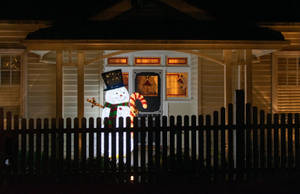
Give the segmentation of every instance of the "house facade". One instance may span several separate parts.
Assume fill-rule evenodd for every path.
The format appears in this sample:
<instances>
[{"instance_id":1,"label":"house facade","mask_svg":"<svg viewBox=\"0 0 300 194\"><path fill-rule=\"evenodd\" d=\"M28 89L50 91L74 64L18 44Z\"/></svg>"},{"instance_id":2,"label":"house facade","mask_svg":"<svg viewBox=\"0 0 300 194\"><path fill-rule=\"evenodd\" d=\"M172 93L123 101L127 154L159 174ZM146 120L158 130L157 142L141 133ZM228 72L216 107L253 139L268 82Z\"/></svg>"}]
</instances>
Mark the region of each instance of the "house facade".
<instances>
[{"instance_id":1,"label":"house facade","mask_svg":"<svg viewBox=\"0 0 300 194\"><path fill-rule=\"evenodd\" d=\"M121 1L105 9L85 23L63 25L47 21L27 20L0 20L0 55L1 59L0 78L0 107L26 118L69 117L100 117L101 109L92 107L85 99L95 97L97 101L103 104L104 84L100 73L116 69L122 69L124 82L130 93L137 91L143 94L148 101L149 107L146 111L141 109L141 114L164 115L186 115L211 114L222 107L234 102L234 93L236 89L245 89L246 101L270 113L300 112L300 23L260 23L254 27L248 27L234 26L212 21L198 8L186 3L181 6L163 1L165 8L177 11L173 14L181 20L166 22L149 19L149 15L145 14L140 17L148 17L142 22L138 21L128 22L130 18L139 16L142 11L130 11L132 5L125 1ZM184 17L192 18L190 22L185 22Z\"/></svg>"}]
</instances>

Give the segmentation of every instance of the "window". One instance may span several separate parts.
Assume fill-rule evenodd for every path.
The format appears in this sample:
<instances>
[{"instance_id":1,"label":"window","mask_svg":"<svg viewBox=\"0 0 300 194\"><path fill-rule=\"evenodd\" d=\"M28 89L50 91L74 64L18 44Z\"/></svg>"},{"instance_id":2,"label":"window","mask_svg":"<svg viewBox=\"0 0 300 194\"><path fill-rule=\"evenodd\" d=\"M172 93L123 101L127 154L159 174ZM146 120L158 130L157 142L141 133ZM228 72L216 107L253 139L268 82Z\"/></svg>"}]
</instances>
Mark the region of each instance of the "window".
<instances>
[{"instance_id":1,"label":"window","mask_svg":"<svg viewBox=\"0 0 300 194\"><path fill-rule=\"evenodd\" d=\"M136 57L135 60L135 65L150 65L154 66L152 65L159 66L161 63L160 58L158 57Z\"/></svg>"},{"instance_id":2,"label":"window","mask_svg":"<svg viewBox=\"0 0 300 194\"><path fill-rule=\"evenodd\" d=\"M20 69L21 57L19 56L15 56L4 55L0 56L0 85L3 86L11 86L20 84Z\"/></svg>"},{"instance_id":3,"label":"window","mask_svg":"<svg viewBox=\"0 0 300 194\"><path fill-rule=\"evenodd\" d=\"M166 93L167 97L188 97L188 73L186 72L177 72L175 73L166 73Z\"/></svg>"},{"instance_id":4,"label":"window","mask_svg":"<svg viewBox=\"0 0 300 194\"><path fill-rule=\"evenodd\" d=\"M274 96L274 108L274 112L281 113L291 113L300 111L300 82L300 57L296 55L291 55L287 56L281 55L283 56L277 56L275 62L276 60L276 69L273 76L277 77L276 82L277 86L274 86L273 90L274 89L277 95L278 96Z\"/></svg>"},{"instance_id":5,"label":"window","mask_svg":"<svg viewBox=\"0 0 300 194\"><path fill-rule=\"evenodd\" d=\"M123 72L122 74L123 82L127 90L128 90L128 72Z\"/></svg>"},{"instance_id":6,"label":"window","mask_svg":"<svg viewBox=\"0 0 300 194\"><path fill-rule=\"evenodd\" d=\"M187 65L187 58L185 57L171 57L169 58L168 56L167 61L167 65L172 66L182 66Z\"/></svg>"},{"instance_id":7,"label":"window","mask_svg":"<svg viewBox=\"0 0 300 194\"><path fill-rule=\"evenodd\" d=\"M158 76L156 75L140 75L136 77L137 89L137 91L143 95L144 96L158 96L158 87L159 89Z\"/></svg>"},{"instance_id":8,"label":"window","mask_svg":"<svg viewBox=\"0 0 300 194\"><path fill-rule=\"evenodd\" d=\"M128 58L126 57L116 57L114 58L108 58L108 64L111 65L128 65Z\"/></svg>"}]
</instances>

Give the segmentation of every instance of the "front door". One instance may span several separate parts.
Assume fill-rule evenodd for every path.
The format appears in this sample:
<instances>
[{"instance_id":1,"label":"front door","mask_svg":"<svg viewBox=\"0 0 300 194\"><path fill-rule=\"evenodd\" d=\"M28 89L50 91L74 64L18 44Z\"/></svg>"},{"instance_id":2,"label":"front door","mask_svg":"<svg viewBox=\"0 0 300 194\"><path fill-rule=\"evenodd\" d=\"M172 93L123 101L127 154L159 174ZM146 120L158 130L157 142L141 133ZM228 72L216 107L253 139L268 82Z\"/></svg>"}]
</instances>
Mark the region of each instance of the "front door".
<instances>
[{"instance_id":1,"label":"front door","mask_svg":"<svg viewBox=\"0 0 300 194\"><path fill-rule=\"evenodd\" d=\"M158 70L157 71L153 70L135 70L134 73L134 91L139 93L142 94L147 101L148 107L147 109L143 109L141 103L137 100L136 105L139 111L139 116L154 115L152 116L161 115L162 113L162 91L161 76L162 72Z\"/></svg>"}]
</instances>

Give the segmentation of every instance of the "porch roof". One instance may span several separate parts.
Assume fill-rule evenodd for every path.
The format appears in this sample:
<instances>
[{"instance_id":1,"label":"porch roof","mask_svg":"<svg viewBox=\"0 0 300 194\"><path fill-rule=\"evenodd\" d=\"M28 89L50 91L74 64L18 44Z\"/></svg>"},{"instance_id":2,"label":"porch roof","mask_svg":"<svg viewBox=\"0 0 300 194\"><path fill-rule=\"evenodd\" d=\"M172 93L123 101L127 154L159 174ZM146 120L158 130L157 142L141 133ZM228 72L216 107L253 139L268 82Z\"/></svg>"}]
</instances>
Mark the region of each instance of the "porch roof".
<instances>
[{"instance_id":1,"label":"porch roof","mask_svg":"<svg viewBox=\"0 0 300 194\"><path fill-rule=\"evenodd\" d=\"M118 22L98 22L70 23L56 24L48 28L43 28L29 34L24 42L26 46L36 49L56 49L60 48L65 49L154 49L187 49L212 48L280 48L288 45L288 41L285 41L281 33L273 30L252 25L243 25L228 23L219 23L214 21L184 22Z\"/></svg>"}]
</instances>

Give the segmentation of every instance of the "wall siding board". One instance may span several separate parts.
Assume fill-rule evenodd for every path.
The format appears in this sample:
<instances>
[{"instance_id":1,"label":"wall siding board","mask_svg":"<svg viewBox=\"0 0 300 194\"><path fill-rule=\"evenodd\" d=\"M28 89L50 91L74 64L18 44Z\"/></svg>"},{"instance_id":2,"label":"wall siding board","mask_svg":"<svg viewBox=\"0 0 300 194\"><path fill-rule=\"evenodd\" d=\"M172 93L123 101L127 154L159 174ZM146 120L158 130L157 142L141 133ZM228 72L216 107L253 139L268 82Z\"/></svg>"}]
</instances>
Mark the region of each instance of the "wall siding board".
<instances>
[{"instance_id":1,"label":"wall siding board","mask_svg":"<svg viewBox=\"0 0 300 194\"><path fill-rule=\"evenodd\" d=\"M28 118L44 118L55 117L56 113L56 87L55 89L56 83L56 65L54 64L43 63L39 62L39 56L36 55L29 52L28 57L28 69L27 67L28 75L28 80L27 84L28 92Z\"/></svg>"},{"instance_id":2,"label":"wall siding board","mask_svg":"<svg viewBox=\"0 0 300 194\"><path fill-rule=\"evenodd\" d=\"M264 110L267 112L271 112L272 91L272 56L273 55L269 54L267 55L261 56L258 63L253 63L252 66L252 79L253 83L252 87L253 101L253 105L258 107L258 109Z\"/></svg>"}]
</instances>

